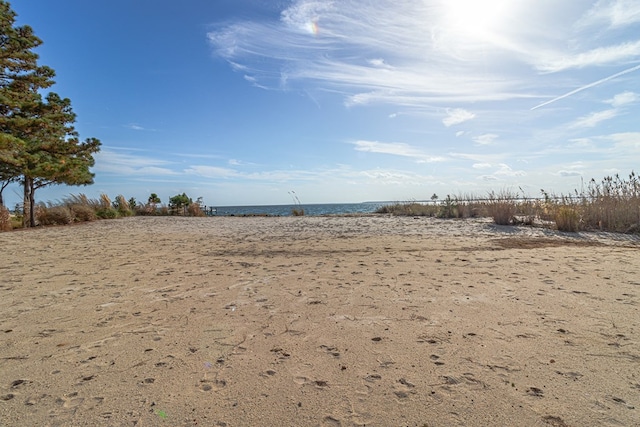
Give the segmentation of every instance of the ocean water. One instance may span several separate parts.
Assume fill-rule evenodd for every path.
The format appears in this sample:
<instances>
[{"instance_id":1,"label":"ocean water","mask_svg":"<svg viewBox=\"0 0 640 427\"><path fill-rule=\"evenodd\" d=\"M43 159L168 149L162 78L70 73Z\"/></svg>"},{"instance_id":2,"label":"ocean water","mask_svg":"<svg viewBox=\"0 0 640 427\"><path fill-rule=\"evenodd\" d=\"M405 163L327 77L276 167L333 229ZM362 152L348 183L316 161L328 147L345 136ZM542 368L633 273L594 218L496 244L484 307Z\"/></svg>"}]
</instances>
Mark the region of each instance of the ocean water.
<instances>
[{"instance_id":1,"label":"ocean water","mask_svg":"<svg viewBox=\"0 0 640 427\"><path fill-rule=\"evenodd\" d=\"M215 215L222 216L264 215L273 216L291 216L294 209L304 209L304 214L313 216L324 215L333 215L363 213L372 213L381 206L392 204L392 202L363 202L365 203L322 204L282 205L241 206L225 206L215 207Z\"/></svg>"}]
</instances>

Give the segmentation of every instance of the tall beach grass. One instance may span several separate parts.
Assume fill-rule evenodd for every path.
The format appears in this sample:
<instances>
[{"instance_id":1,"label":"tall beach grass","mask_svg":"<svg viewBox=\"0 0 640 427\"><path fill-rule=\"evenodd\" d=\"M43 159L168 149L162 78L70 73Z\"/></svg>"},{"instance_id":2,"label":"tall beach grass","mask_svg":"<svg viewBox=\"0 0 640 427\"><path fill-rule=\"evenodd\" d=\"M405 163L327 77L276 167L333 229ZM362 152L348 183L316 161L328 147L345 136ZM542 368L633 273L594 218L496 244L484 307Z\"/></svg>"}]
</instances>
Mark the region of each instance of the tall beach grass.
<instances>
[{"instance_id":1,"label":"tall beach grass","mask_svg":"<svg viewBox=\"0 0 640 427\"><path fill-rule=\"evenodd\" d=\"M583 188L570 194L554 195L542 190L541 197L527 197L522 190L516 191L504 189L497 192L491 191L485 196L476 196L468 194L452 197L448 196L444 199L421 202L414 201L383 206L376 212L396 215L427 216L446 218L491 217L494 223L501 225L527 225L552 226L561 231L571 232L584 231L604 231L626 233L640 233L640 178L632 171L628 178L622 178L618 175L606 177L599 182L593 179Z\"/></svg>"}]
</instances>

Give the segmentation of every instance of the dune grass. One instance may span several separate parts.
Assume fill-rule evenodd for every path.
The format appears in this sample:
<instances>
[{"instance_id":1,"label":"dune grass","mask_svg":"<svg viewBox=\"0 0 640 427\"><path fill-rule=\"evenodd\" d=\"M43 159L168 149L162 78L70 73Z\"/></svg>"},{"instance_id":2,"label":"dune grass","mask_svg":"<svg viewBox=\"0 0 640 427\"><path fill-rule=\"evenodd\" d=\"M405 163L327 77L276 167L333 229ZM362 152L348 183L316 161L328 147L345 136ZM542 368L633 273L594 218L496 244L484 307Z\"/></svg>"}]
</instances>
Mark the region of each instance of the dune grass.
<instances>
[{"instance_id":1,"label":"dune grass","mask_svg":"<svg viewBox=\"0 0 640 427\"><path fill-rule=\"evenodd\" d=\"M580 191L576 190L571 194L552 195L542 190L542 197L534 198L526 197L523 191L517 192L505 189L497 192L491 191L484 197L465 195L449 197L439 201L398 203L378 208L377 213L413 216L427 216L445 218L491 217L497 225L552 225L560 231L572 232L583 231L604 231L626 233L640 233L640 180L633 171L628 178L622 178L618 175L605 177L600 183L593 179Z\"/></svg>"},{"instance_id":2,"label":"dune grass","mask_svg":"<svg viewBox=\"0 0 640 427\"><path fill-rule=\"evenodd\" d=\"M525 196L524 191L514 191L506 189L491 192L481 197L470 194L449 195L438 201L436 194L427 202L412 201L396 203L380 207L375 213L403 216L430 217L462 219L476 217L490 217L497 225L533 225L552 226L561 231L571 232L582 231L603 231L640 234L640 178L633 171L627 178L622 178L618 175L606 177L599 182L592 178L585 187L570 194L554 195L542 190L542 197L533 198ZM129 201L119 194L113 201L104 193L97 199L89 199L85 194L71 195L56 203L38 204L36 208L36 221L42 225L60 225L104 219L110 219L138 215L170 215L205 216L199 202L191 203L183 210L170 209L151 198L147 204L137 203L132 197ZM7 231L19 227L20 215L12 216L6 208L0 206L0 231ZM295 193L291 192L296 203L292 215L302 217L305 213Z\"/></svg>"}]
</instances>

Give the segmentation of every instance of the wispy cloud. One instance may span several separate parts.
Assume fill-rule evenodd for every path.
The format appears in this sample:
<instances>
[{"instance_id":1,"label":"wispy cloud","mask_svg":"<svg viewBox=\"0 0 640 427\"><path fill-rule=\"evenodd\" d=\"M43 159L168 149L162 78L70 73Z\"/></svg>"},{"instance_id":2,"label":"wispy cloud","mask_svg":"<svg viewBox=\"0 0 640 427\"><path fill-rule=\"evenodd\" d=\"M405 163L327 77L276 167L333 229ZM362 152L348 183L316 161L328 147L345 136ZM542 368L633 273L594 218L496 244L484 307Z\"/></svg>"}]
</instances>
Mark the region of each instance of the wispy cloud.
<instances>
[{"instance_id":1,"label":"wispy cloud","mask_svg":"<svg viewBox=\"0 0 640 427\"><path fill-rule=\"evenodd\" d=\"M572 170L561 170L557 172L557 175L564 177L581 176L582 176L582 173L578 171Z\"/></svg>"},{"instance_id":2,"label":"wispy cloud","mask_svg":"<svg viewBox=\"0 0 640 427\"><path fill-rule=\"evenodd\" d=\"M155 132L156 130L157 129L152 129L146 128L136 123L131 123L125 126L125 127L132 130L139 131L151 131Z\"/></svg>"},{"instance_id":3,"label":"wispy cloud","mask_svg":"<svg viewBox=\"0 0 640 427\"><path fill-rule=\"evenodd\" d=\"M591 88L624 75L633 72L640 70L640 65L637 65L601 79L590 83L547 101L546 101L531 108L531 110L537 109L573 95L580 92Z\"/></svg>"},{"instance_id":4,"label":"wispy cloud","mask_svg":"<svg viewBox=\"0 0 640 427\"><path fill-rule=\"evenodd\" d=\"M412 158L419 162L436 162L443 161L444 158L437 156L431 156L417 148L405 143L389 143L374 141L359 140L354 142L355 150L358 151L406 157Z\"/></svg>"},{"instance_id":5,"label":"wispy cloud","mask_svg":"<svg viewBox=\"0 0 640 427\"><path fill-rule=\"evenodd\" d=\"M593 6L576 24L577 28L588 27L604 24L614 28L620 28L640 22L640 4L635 0L599 0Z\"/></svg>"},{"instance_id":6,"label":"wispy cloud","mask_svg":"<svg viewBox=\"0 0 640 427\"><path fill-rule=\"evenodd\" d=\"M611 104L615 108L616 108L631 104L638 102L640 100L640 96L636 93L630 91L627 91L617 94L611 99L605 101L605 103Z\"/></svg>"},{"instance_id":7,"label":"wispy cloud","mask_svg":"<svg viewBox=\"0 0 640 427\"><path fill-rule=\"evenodd\" d=\"M611 46L599 47L583 52L571 55L562 55L558 51L559 56L556 58L549 58L545 61L537 64L537 68L543 72L557 72L574 68L582 68L592 66L599 66L611 64L623 64L640 56L640 41L633 41L631 42L626 42Z\"/></svg>"},{"instance_id":8,"label":"wispy cloud","mask_svg":"<svg viewBox=\"0 0 640 427\"><path fill-rule=\"evenodd\" d=\"M505 78L499 73L476 73L478 65L487 70L487 54L479 55L472 37L465 40L452 39L442 25L444 11L439 1L413 2L398 2L387 0L372 2L353 1L325 2L297 0L284 10L279 21L245 21L222 26L208 34L210 42L218 55L228 60L233 66L241 71L252 84L280 87L283 81L290 85L300 84L311 85L345 94L345 104L352 106L376 103L388 103L405 106L423 106L432 102L499 100L531 96L517 90L518 82Z\"/></svg>"},{"instance_id":9,"label":"wispy cloud","mask_svg":"<svg viewBox=\"0 0 640 427\"><path fill-rule=\"evenodd\" d=\"M617 109L611 109L597 112L593 112L585 116L581 117L574 122L569 125L570 128L591 128L606 120L609 120L615 117L618 113Z\"/></svg>"},{"instance_id":10,"label":"wispy cloud","mask_svg":"<svg viewBox=\"0 0 640 427\"><path fill-rule=\"evenodd\" d=\"M190 175L195 175L207 178L233 178L241 176L238 172L232 169L212 166L202 165L196 165L188 167L184 172Z\"/></svg>"},{"instance_id":11,"label":"wispy cloud","mask_svg":"<svg viewBox=\"0 0 640 427\"><path fill-rule=\"evenodd\" d=\"M471 166L475 169L487 169L492 167L493 166L489 163L475 163Z\"/></svg>"},{"instance_id":12,"label":"wispy cloud","mask_svg":"<svg viewBox=\"0 0 640 427\"><path fill-rule=\"evenodd\" d=\"M552 3L524 0L520 2L501 2L500 7L456 10L451 2L428 0L414 2L345 0L338 2L320 2L316 0L294 0L282 11L279 20L240 21L221 25L207 36L217 55L225 59L252 84L261 87L281 88L289 86L326 90L343 95L347 106L385 104L418 109L430 108L435 104L470 103L540 98L536 88L545 88L555 81L540 74L614 65L627 66L640 57L640 42L637 38L617 40L609 44L598 44L603 40L611 40L606 32L639 22L638 3L634 0L600 1L590 8L575 4L557 7ZM538 108L639 69L638 65L585 85L533 107ZM472 119L472 113L460 108L450 110L442 123L451 126ZM598 38L590 37L591 26L604 21L610 24Z\"/></svg>"},{"instance_id":13,"label":"wispy cloud","mask_svg":"<svg viewBox=\"0 0 640 427\"><path fill-rule=\"evenodd\" d=\"M99 172L123 175L150 175L159 176L176 175L175 171L168 167L171 163L168 161L143 155L135 154L114 149L109 149L108 147L103 149L94 156L96 163L94 169Z\"/></svg>"},{"instance_id":14,"label":"wispy cloud","mask_svg":"<svg viewBox=\"0 0 640 427\"><path fill-rule=\"evenodd\" d=\"M489 145L493 144L495 140L499 137L499 135L490 133L486 134L485 134L475 137L472 138L475 143L481 145Z\"/></svg>"},{"instance_id":15,"label":"wispy cloud","mask_svg":"<svg viewBox=\"0 0 640 427\"><path fill-rule=\"evenodd\" d=\"M476 115L471 112L461 108L457 108L453 109L447 109L447 116L442 120L444 125L447 127L454 125L460 124L473 119Z\"/></svg>"}]
</instances>

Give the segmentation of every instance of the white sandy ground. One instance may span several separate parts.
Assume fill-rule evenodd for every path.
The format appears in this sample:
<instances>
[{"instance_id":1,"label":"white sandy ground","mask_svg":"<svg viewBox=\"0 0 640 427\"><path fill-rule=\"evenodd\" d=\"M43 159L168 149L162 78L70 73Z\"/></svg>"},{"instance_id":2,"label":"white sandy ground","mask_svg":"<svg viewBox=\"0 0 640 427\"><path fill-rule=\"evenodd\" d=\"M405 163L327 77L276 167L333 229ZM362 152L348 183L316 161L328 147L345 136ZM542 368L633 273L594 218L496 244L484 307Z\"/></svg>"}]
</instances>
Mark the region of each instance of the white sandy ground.
<instances>
[{"instance_id":1,"label":"white sandy ground","mask_svg":"<svg viewBox=\"0 0 640 427\"><path fill-rule=\"evenodd\" d=\"M494 226L487 220L446 220L378 216L302 217L133 218L0 234L0 426L561 426L640 426L640 241L632 236L587 233L564 234L542 229Z\"/></svg>"}]
</instances>

